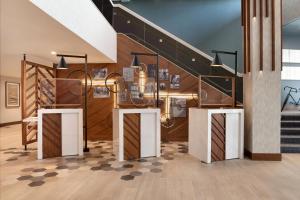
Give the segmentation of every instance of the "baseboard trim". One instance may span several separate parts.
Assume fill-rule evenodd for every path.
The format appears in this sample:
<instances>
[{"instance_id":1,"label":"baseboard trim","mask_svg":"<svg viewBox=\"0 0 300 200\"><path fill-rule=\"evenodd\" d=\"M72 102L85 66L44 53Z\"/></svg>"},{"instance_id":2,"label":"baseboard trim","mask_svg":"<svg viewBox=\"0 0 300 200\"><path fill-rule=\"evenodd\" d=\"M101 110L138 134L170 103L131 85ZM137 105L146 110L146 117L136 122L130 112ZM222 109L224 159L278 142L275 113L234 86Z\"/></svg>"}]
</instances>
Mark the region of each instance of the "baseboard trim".
<instances>
[{"instance_id":1,"label":"baseboard trim","mask_svg":"<svg viewBox=\"0 0 300 200\"><path fill-rule=\"evenodd\" d=\"M245 149L245 156L249 157L251 160L262 161L281 161L282 159L282 154L280 153L253 153Z\"/></svg>"},{"instance_id":2,"label":"baseboard trim","mask_svg":"<svg viewBox=\"0 0 300 200\"><path fill-rule=\"evenodd\" d=\"M12 122L0 123L0 127L3 127L12 125L21 124L21 121L16 121Z\"/></svg>"}]
</instances>

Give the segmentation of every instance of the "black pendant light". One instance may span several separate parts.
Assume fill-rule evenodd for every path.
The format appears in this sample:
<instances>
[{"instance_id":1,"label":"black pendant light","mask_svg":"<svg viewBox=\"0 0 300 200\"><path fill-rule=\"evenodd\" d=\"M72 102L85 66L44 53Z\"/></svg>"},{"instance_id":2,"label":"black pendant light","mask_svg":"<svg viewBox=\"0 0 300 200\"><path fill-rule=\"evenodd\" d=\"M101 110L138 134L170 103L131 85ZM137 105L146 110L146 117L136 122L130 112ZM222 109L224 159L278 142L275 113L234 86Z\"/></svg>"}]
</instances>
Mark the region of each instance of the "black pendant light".
<instances>
[{"instance_id":1,"label":"black pendant light","mask_svg":"<svg viewBox=\"0 0 300 200\"><path fill-rule=\"evenodd\" d=\"M223 64L220 57L219 57L218 53L215 53L215 56L211 64L212 67L219 67L223 65Z\"/></svg>"},{"instance_id":2,"label":"black pendant light","mask_svg":"<svg viewBox=\"0 0 300 200\"><path fill-rule=\"evenodd\" d=\"M57 69L68 69L68 66L64 58L64 56L62 56L57 66Z\"/></svg>"},{"instance_id":3,"label":"black pendant light","mask_svg":"<svg viewBox=\"0 0 300 200\"><path fill-rule=\"evenodd\" d=\"M137 55L134 55L131 65L132 68L140 68L140 63L138 59Z\"/></svg>"}]
</instances>

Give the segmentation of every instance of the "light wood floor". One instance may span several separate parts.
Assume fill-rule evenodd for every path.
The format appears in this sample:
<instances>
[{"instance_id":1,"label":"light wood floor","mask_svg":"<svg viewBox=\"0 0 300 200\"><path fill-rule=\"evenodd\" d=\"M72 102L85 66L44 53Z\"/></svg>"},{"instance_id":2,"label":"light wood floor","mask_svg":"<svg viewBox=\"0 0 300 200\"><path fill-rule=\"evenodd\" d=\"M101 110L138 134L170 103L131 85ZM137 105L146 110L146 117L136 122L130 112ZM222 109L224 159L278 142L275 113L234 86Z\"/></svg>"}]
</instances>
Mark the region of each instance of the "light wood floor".
<instances>
[{"instance_id":1,"label":"light wood floor","mask_svg":"<svg viewBox=\"0 0 300 200\"><path fill-rule=\"evenodd\" d=\"M107 200L111 199L130 200L136 199L143 200L194 200L211 199L230 200L257 199L300 200L300 154L284 154L282 162L262 162L247 160L234 160L214 163L209 165L201 163L197 160L188 155L181 155L163 165L163 171L160 173L147 173L130 181L125 181L120 179L120 173L113 171L92 171L88 169L70 171L66 176L57 177L50 179L43 186L37 187L30 187L22 181L15 181L20 174L20 170L28 165L25 162L1 162L0 187L0 199L25 200L48 200L64 199L71 200L86 200L103 199ZM0 149L15 147L21 148L21 129L18 124L9 128L0 128ZM41 161L32 161L39 167Z\"/></svg>"}]
</instances>

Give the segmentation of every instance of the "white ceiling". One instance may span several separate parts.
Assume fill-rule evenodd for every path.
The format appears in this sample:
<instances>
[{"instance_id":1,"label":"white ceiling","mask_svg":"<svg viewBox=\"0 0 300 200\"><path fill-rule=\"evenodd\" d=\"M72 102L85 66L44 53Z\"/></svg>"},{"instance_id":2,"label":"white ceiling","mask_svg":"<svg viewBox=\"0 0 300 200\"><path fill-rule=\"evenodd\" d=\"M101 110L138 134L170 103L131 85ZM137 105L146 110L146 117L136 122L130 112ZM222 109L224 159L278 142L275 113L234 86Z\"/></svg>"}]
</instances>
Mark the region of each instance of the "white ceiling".
<instances>
[{"instance_id":1,"label":"white ceiling","mask_svg":"<svg viewBox=\"0 0 300 200\"><path fill-rule=\"evenodd\" d=\"M103 63L108 62L107 58L100 52L80 38L35 6L28 0L1 0L1 69L0 74L3 76L20 77L20 63L22 58L22 54L26 53L28 55L28 59L43 64L52 66L52 64L58 62L58 58L54 55L50 54L52 50L58 53L75 54L82 55L86 53L88 54L88 62L93 63ZM66 61L79 63L83 61L80 59L70 59Z\"/></svg>"}]
</instances>

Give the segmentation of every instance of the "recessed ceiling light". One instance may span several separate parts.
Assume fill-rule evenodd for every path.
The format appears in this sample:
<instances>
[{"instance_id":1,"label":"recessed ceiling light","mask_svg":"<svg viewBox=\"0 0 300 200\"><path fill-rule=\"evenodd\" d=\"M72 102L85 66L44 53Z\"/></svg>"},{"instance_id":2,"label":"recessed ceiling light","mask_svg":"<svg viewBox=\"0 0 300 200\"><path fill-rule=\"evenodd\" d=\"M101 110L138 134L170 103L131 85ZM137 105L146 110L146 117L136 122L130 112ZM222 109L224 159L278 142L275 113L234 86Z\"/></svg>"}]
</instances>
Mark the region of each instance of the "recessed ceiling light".
<instances>
[{"instance_id":1,"label":"recessed ceiling light","mask_svg":"<svg viewBox=\"0 0 300 200\"><path fill-rule=\"evenodd\" d=\"M51 51L52 56L53 55L54 55L58 54L54 51Z\"/></svg>"}]
</instances>

